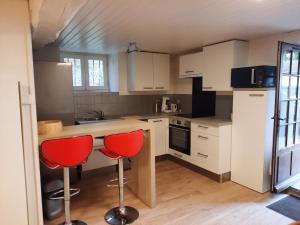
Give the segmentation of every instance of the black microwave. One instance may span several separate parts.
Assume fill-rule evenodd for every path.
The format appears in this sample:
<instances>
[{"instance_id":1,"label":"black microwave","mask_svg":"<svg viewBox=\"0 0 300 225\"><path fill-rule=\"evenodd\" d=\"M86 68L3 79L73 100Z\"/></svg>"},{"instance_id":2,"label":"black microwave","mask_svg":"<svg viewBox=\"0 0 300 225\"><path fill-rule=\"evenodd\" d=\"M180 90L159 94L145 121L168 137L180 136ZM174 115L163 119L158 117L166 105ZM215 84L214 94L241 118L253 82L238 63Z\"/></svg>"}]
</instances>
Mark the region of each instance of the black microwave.
<instances>
[{"instance_id":1,"label":"black microwave","mask_svg":"<svg viewBox=\"0 0 300 225\"><path fill-rule=\"evenodd\" d=\"M268 88L275 87L276 85L276 66L252 66L254 67L233 68L231 72L231 87L236 88Z\"/></svg>"}]
</instances>

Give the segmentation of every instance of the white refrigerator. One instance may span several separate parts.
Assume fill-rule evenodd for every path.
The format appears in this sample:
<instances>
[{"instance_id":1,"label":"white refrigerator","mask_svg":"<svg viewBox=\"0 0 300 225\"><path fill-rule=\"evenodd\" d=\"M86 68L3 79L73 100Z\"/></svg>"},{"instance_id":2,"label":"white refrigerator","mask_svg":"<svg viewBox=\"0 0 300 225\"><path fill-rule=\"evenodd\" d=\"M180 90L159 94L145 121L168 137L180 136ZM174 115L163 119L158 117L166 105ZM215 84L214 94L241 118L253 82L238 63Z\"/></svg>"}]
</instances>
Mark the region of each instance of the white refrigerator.
<instances>
[{"instance_id":1,"label":"white refrigerator","mask_svg":"<svg viewBox=\"0 0 300 225\"><path fill-rule=\"evenodd\" d=\"M235 182L258 192L263 193L270 190L270 167L272 155L273 127L273 120L275 101L275 90L264 90L254 89L249 91L249 90L234 90L233 94L232 143L231 170L231 179Z\"/></svg>"}]
</instances>

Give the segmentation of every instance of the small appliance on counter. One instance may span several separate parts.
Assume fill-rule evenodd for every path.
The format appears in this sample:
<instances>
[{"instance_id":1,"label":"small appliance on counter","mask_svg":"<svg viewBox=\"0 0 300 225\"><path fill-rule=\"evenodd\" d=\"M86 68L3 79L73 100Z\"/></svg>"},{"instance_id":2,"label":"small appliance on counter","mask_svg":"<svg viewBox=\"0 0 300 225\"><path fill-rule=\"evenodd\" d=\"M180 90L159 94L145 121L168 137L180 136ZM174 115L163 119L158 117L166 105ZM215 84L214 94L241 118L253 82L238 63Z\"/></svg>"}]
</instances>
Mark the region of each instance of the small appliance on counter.
<instances>
[{"instance_id":1,"label":"small appliance on counter","mask_svg":"<svg viewBox=\"0 0 300 225\"><path fill-rule=\"evenodd\" d=\"M234 88L271 88L276 86L276 67L274 66L267 66L262 66L245 67L241 68L233 68L231 74L231 86Z\"/></svg>"},{"instance_id":2,"label":"small appliance on counter","mask_svg":"<svg viewBox=\"0 0 300 225\"><path fill-rule=\"evenodd\" d=\"M163 95L162 100L161 112L169 113L173 111L170 109L170 98L166 96L164 96Z\"/></svg>"}]
</instances>

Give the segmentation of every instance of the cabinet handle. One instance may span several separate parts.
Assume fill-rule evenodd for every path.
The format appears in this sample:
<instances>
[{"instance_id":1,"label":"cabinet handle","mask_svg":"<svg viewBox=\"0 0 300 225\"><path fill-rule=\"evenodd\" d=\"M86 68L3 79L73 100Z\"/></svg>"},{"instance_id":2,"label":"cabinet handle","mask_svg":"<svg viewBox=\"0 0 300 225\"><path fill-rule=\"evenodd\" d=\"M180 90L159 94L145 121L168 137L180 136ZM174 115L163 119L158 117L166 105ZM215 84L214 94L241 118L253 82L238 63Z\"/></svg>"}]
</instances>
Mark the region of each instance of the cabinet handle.
<instances>
[{"instance_id":1,"label":"cabinet handle","mask_svg":"<svg viewBox=\"0 0 300 225\"><path fill-rule=\"evenodd\" d=\"M180 158L184 157L183 156L179 154L175 153L174 154L174 155Z\"/></svg>"},{"instance_id":2,"label":"cabinet handle","mask_svg":"<svg viewBox=\"0 0 300 225\"><path fill-rule=\"evenodd\" d=\"M199 125L198 124L198 128L207 129L210 127Z\"/></svg>"},{"instance_id":3,"label":"cabinet handle","mask_svg":"<svg viewBox=\"0 0 300 225\"><path fill-rule=\"evenodd\" d=\"M205 154L203 154L198 152L197 155L201 157L206 158L209 156Z\"/></svg>"},{"instance_id":4,"label":"cabinet handle","mask_svg":"<svg viewBox=\"0 0 300 225\"><path fill-rule=\"evenodd\" d=\"M188 70L190 71L185 71L185 73L193 73L195 71L193 70Z\"/></svg>"},{"instance_id":5,"label":"cabinet handle","mask_svg":"<svg viewBox=\"0 0 300 225\"><path fill-rule=\"evenodd\" d=\"M155 120L153 121L154 123L158 122L162 122L162 120Z\"/></svg>"},{"instance_id":6,"label":"cabinet handle","mask_svg":"<svg viewBox=\"0 0 300 225\"><path fill-rule=\"evenodd\" d=\"M203 90L209 90L213 89L213 87L203 87Z\"/></svg>"},{"instance_id":7,"label":"cabinet handle","mask_svg":"<svg viewBox=\"0 0 300 225\"><path fill-rule=\"evenodd\" d=\"M208 137L203 137L205 136L198 135L198 138L206 140L208 140Z\"/></svg>"},{"instance_id":8,"label":"cabinet handle","mask_svg":"<svg viewBox=\"0 0 300 225\"><path fill-rule=\"evenodd\" d=\"M155 89L164 89L164 87L155 87Z\"/></svg>"},{"instance_id":9,"label":"cabinet handle","mask_svg":"<svg viewBox=\"0 0 300 225\"><path fill-rule=\"evenodd\" d=\"M249 94L250 97L263 97L265 95L263 94Z\"/></svg>"},{"instance_id":10,"label":"cabinet handle","mask_svg":"<svg viewBox=\"0 0 300 225\"><path fill-rule=\"evenodd\" d=\"M150 89L154 89L151 87L144 87L144 89L149 90Z\"/></svg>"}]
</instances>

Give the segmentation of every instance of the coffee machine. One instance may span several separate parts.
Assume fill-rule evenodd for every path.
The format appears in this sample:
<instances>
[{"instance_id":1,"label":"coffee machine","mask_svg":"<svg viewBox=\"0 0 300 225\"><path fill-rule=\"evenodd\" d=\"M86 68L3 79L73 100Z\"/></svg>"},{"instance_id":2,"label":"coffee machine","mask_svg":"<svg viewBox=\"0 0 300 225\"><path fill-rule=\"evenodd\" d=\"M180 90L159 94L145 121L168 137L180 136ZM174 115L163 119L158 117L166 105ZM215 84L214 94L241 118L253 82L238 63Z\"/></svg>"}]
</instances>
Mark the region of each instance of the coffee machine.
<instances>
[{"instance_id":1,"label":"coffee machine","mask_svg":"<svg viewBox=\"0 0 300 225\"><path fill-rule=\"evenodd\" d=\"M161 112L167 112L165 113L171 112L170 105L170 98L166 96L164 96L163 95L162 100Z\"/></svg>"}]
</instances>

